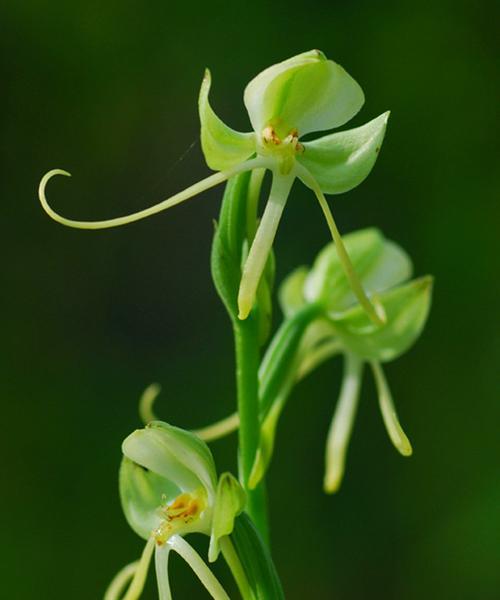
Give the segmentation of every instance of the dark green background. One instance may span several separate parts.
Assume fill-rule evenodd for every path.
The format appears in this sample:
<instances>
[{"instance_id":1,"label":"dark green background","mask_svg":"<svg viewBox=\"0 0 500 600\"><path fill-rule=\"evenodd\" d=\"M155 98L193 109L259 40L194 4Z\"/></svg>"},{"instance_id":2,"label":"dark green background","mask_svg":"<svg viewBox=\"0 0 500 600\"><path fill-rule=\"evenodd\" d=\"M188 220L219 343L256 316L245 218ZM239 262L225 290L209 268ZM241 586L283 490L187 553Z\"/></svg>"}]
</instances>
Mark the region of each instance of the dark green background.
<instances>
[{"instance_id":1,"label":"dark green background","mask_svg":"<svg viewBox=\"0 0 500 600\"><path fill-rule=\"evenodd\" d=\"M391 1L202 3L4 0L0 8L1 82L1 331L0 392L2 423L1 564L0 598L97 600L117 568L139 555L142 544L128 528L119 508L116 477L122 439L138 425L137 398L152 380L164 385L158 410L165 419L184 427L200 426L230 412L234 405L232 340L228 322L210 281L209 258L213 218L217 216L222 188L151 219L122 229L99 232L74 231L55 224L43 214L36 200L37 183L46 170L59 166L73 172L72 180L55 179L48 192L54 206L70 217L103 218L145 207L208 174L198 144L179 163L178 159L198 136L197 95L205 65L213 69L213 106L235 128L249 129L242 101L243 86L265 66L316 46L343 65L363 86L368 101L351 125L360 124L391 108L392 115L381 155L369 179L349 194L332 198L336 216L343 232L375 224L413 254L417 274L436 275L434 306L424 335L412 351L386 368L402 421L415 447L414 457L404 460L391 448L378 413L372 381L367 375L350 451L345 482L338 496L328 497L321 492L324 441L339 386L340 362L327 364L297 388L284 415L269 479L274 555L289 599L497 599L500 577L497 560L500 519L497 292L494 265L498 258L498 134L493 117L499 94L494 61L496 16L491 3L457 0L430 2ZM296 184L277 238L278 277L312 258L329 236L312 194ZM179 561L173 560L172 579L176 598L204 598L204 591ZM235 437L212 445L219 469L234 468ZM156 597L152 584L145 597Z\"/></svg>"}]
</instances>

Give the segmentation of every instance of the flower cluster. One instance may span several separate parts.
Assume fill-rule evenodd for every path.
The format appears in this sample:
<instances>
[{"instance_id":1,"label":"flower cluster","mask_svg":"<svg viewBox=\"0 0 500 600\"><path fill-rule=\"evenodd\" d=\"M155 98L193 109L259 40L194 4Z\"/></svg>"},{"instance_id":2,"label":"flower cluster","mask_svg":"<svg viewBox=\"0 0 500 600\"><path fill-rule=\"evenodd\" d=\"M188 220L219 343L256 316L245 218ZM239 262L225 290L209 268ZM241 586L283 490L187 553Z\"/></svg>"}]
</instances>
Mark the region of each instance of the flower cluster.
<instances>
[{"instance_id":1,"label":"flower cluster","mask_svg":"<svg viewBox=\"0 0 500 600\"><path fill-rule=\"evenodd\" d=\"M233 323L237 350L238 398L240 413L194 434L153 419L151 406L157 391L148 389L140 408L147 426L125 438L120 476L120 497L129 526L146 542L141 558L120 571L109 587L104 600L135 600L141 595L151 560L154 554L160 600L171 600L168 572L169 555L173 550L185 559L214 599L227 600L228 596L204 560L183 537L195 532L209 537L208 561L214 562L222 552L244 600L281 600L284 596L268 550L257 528L265 531L264 509L255 510L258 488L271 461L278 420L295 385L325 360L339 355L344 357L344 374L326 445L325 491L332 493L340 487L365 366L369 364L375 379L382 418L392 443L406 457L413 450L400 424L381 364L395 359L412 346L423 329L430 308L432 277L412 279L412 264L406 252L375 229L358 230L342 239L325 196L349 191L365 179L378 157L390 113L386 112L362 126L305 140L304 136L341 127L357 114L364 102L364 93L352 77L340 66L315 49L274 65L254 77L243 92L252 131L244 133L233 130L216 115L209 102L211 76L207 70L198 96L202 147L207 164L216 173L151 207L126 216L100 221L75 221L59 215L47 202L45 188L52 176L70 174L57 168L45 174L39 185L39 200L50 217L67 226L85 229L102 229L130 223L163 211L228 180L212 249L212 276ZM260 350L271 331L272 290L274 283L273 242L292 187L297 179L313 192L324 215L333 240L318 255L312 267L295 269L283 282L279 295L284 317L259 364ZM217 477L213 457L204 440L217 438L237 428L241 414L239 482L228 472ZM269 197L259 220L257 216L262 181L266 170L272 177Z\"/></svg>"}]
</instances>

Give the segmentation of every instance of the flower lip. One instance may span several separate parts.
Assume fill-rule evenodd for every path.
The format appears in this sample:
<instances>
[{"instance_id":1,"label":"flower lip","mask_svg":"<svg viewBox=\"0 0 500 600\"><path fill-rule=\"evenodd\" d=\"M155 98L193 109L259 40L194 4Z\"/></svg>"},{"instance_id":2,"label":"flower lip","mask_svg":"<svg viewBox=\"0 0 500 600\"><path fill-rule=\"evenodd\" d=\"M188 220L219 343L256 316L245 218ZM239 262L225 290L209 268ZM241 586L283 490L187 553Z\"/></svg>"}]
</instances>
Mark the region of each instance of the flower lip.
<instances>
[{"instance_id":1,"label":"flower lip","mask_svg":"<svg viewBox=\"0 0 500 600\"><path fill-rule=\"evenodd\" d=\"M177 533L188 533L190 530L208 533L211 515L211 511L207 505L207 501L206 494L202 488L192 493L182 493L172 500L171 502L160 507L157 512L160 519L160 523L153 533L156 543L160 546L166 543L169 538Z\"/></svg>"}]
</instances>

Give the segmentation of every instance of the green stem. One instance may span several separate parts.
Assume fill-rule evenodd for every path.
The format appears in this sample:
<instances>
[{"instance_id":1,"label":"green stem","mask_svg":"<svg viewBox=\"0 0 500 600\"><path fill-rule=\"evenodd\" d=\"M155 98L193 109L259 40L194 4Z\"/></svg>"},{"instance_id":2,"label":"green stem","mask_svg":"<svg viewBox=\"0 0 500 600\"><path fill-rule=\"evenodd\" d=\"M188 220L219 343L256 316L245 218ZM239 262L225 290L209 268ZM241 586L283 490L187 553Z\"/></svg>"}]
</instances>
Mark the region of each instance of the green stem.
<instances>
[{"instance_id":1,"label":"green stem","mask_svg":"<svg viewBox=\"0 0 500 600\"><path fill-rule=\"evenodd\" d=\"M265 491L262 483L253 490L249 489L249 481L259 441L260 432L258 388L259 349L258 321L253 313L243 321L234 320L234 328L236 363L237 400L240 420L239 437L239 475L240 481L247 494L247 511L265 541L269 540L268 528Z\"/></svg>"}]
</instances>

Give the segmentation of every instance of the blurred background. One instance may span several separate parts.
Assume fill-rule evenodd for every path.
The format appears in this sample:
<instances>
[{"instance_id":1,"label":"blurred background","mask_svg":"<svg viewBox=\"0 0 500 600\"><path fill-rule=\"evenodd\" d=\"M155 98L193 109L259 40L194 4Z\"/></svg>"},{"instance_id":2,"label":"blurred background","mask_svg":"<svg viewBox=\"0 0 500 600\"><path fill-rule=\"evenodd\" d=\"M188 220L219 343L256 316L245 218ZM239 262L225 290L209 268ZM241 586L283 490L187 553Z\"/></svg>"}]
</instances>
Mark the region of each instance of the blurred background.
<instances>
[{"instance_id":1,"label":"blurred background","mask_svg":"<svg viewBox=\"0 0 500 600\"><path fill-rule=\"evenodd\" d=\"M331 498L321 492L325 438L339 388L341 362L329 362L296 388L283 417L268 481L274 556L289 599L494 599L499 594L498 543L500 529L498 316L498 160L494 115L499 89L494 55L497 17L493 2L328 1L174 2L4 0L0 7L1 91L1 346L0 377L2 477L0 500L1 598L97 600L118 568L137 557L143 547L121 515L117 490L121 440L138 425L137 402L144 387L155 380L164 387L156 409L164 419L183 427L198 427L230 413L234 405L234 367L230 324L213 288L209 271L210 244L222 192L221 187L163 214L125 228L91 233L67 229L49 220L37 204L36 189L41 176L54 166L69 170L74 178L54 180L47 191L54 207L70 217L86 219L117 216L149 205L208 175L198 141L197 95L205 66L212 67L212 103L218 113L238 130L250 129L241 96L246 82L268 65L316 46L343 65L365 90L367 104L348 127L364 123L387 109L393 110L382 152L371 176L353 192L331 199L342 232L375 224L412 254L417 275L432 273L436 278L433 309L426 330L413 350L386 369L403 425L414 445L414 457L404 460L394 451L384 431L369 372L366 377L342 489ZM296 184L277 238L278 281L298 264L308 264L330 237L312 193ZM173 559L172 583L176 598L206 598L205 592L184 565ZM212 444L219 469L234 469L235 436ZM145 598L157 597L152 577ZM221 565L219 572L231 591L231 584Z\"/></svg>"}]
</instances>

